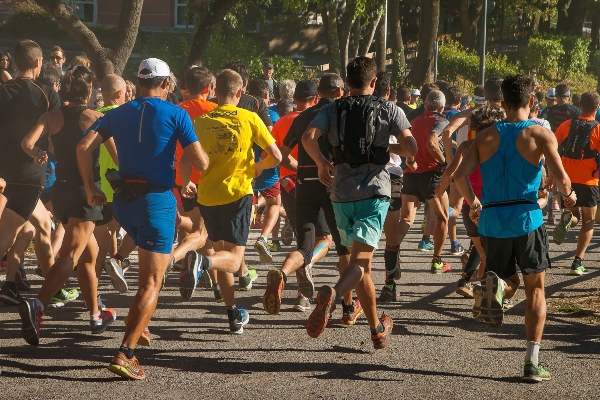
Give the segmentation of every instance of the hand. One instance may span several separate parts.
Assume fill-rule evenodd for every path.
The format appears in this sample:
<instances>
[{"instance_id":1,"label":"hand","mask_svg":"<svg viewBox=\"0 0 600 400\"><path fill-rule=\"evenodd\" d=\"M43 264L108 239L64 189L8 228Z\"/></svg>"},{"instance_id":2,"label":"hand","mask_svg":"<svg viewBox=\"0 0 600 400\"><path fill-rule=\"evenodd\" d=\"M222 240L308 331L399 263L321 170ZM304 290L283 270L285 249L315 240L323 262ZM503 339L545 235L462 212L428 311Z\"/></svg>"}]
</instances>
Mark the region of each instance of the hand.
<instances>
[{"instance_id":1,"label":"hand","mask_svg":"<svg viewBox=\"0 0 600 400\"><path fill-rule=\"evenodd\" d=\"M90 191L90 189L86 189L87 199L89 205L96 206L100 206L106 203L106 196L101 190L94 186Z\"/></svg>"},{"instance_id":2,"label":"hand","mask_svg":"<svg viewBox=\"0 0 600 400\"><path fill-rule=\"evenodd\" d=\"M328 162L326 163L321 164L318 166L318 170L319 178L320 182L326 186L331 186L333 181L333 175L335 171L334 167Z\"/></svg>"},{"instance_id":3,"label":"hand","mask_svg":"<svg viewBox=\"0 0 600 400\"><path fill-rule=\"evenodd\" d=\"M197 188L195 184L191 182L190 182L183 188L182 189L182 194L181 192L182 197L190 199L194 199L196 197L197 193Z\"/></svg>"},{"instance_id":4,"label":"hand","mask_svg":"<svg viewBox=\"0 0 600 400\"><path fill-rule=\"evenodd\" d=\"M478 221L480 214L481 208L476 209L478 210L473 211L472 209L470 210L469 215L473 222L478 226Z\"/></svg>"},{"instance_id":5,"label":"hand","mask_svg":"<svg viewBox=\"0 0 600 400\"><path fill-rule=\"evenodd\" d=\"M571 192L569 196L567 197L561 195L565 208L567 208L574 207L576 203L577 199L577 197L574 191L571 188Z\"/></svg>"},{"instance_id":6,"label":"hand","mask_svg":"<svg viewBox=\"0 0 600 400\"><path fill-rule=\"evenodd\" d=\"M5 188L6 188L6 181L4 179L0 178L0 193L3 193Z\"/></svg>"},{"instance_id":7,"label":"hand","mask_svg":"<svg viewBox=\"0 0 600 400\"><path fill-rule=\"evenodd\" d=\"M451 178L445 173L443 173L441 181L439 187L438 185L435 191L435 195L438 197L443 197L443 196L451 181Z\"/></svg>"},{"instance_id":8,"label":"hand","mask_svg":"<svg viewBox=\"0 0 600 400\"><path fill-rule=\"evenodd\" d=\"M48 156L46 151L41 151L43 150L38 149L37 155L35 156L34 161L36 164L41 165L45 164L48 160Z\"/></svg>"},{"instance_id":9,"label":"hand","mask_svg":"<svg viewBox=\"0 0 600 400\"><path fill-rule=\"evenodd\" d=\"M412 164L407 164L408 168L412 170L413 171L417 170L418 166L417 162L416 161Z\"/></svg>"}]
</instances>

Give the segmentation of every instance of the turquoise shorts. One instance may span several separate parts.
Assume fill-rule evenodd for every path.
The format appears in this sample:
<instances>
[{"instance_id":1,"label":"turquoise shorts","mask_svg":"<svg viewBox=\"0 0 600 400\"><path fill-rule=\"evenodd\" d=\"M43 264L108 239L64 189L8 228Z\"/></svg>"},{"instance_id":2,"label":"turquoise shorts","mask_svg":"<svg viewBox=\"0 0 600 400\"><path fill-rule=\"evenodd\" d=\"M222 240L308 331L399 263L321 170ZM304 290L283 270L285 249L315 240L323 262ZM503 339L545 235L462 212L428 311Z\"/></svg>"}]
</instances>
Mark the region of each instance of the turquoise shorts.
<instances>
[{"instance_id":1,"label":"turquoise shorts","mask_svg":"<svg viewBox=\"0 0 600 400\"><path fill-rule=\"evenodd\" d=\"M336 222L341 238L342 245L351 246L356 241L366 244L376 249L382 234L384 224L389 206L389 199L376 198L378 199L368 199L354 202L332 203L334 209Z\"/></svg>"}]
</instances>

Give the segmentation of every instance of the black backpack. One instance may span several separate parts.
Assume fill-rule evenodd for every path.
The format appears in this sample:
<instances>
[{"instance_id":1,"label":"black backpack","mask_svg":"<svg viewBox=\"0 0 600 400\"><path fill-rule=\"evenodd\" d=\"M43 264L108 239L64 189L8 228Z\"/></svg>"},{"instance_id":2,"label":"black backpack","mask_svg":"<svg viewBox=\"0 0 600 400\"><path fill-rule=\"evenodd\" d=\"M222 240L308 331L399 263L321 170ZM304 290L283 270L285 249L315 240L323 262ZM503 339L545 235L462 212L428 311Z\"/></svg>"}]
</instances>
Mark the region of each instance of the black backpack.
<instances>
[{"instance_id":1,"label":"black backpack","mask_svg":"<svg viewBox=\"0 0 600 400\"><path fill-rule=\"evenodd\" d=\"M372 145L376 134L379 129L379 116L385 100L371 95L340 98L335 103L337 111L337 143L333 143L334 163L339 164L346 163L354 167L365 164L386 165L389 161L389 140L384 147L377 147Z\"/></svg>"},{"instance_id":2,"label":"black backpack","mask_svg":"<svg viewBox=\"0 0 600 400\"><path fill-rule=\"evenodd\" d=\"M591 133L598 124L598 121L586 121L578 118L572 119L569 133L566 139L561 144L561 155L571 159L581 160L586 159L596 158L598 151L590 149L590 137Z\"/></svg>"}]
</instances>

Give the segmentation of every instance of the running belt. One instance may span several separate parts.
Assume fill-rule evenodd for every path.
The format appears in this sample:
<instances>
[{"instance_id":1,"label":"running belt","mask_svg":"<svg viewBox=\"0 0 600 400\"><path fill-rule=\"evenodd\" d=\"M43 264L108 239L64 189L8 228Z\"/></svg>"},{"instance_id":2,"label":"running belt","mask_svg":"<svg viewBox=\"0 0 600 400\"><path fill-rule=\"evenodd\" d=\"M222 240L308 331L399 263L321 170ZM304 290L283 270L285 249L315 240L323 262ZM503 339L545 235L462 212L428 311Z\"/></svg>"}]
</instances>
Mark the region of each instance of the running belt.
<instances>
[{"instance_id":1,"label":"running belt","mask_svg":"<svg viewBox=\"0 0 600 400\"><path fill-rule=\"evenodd\" d=\"M538 204L525 199L520 199L518 200L510 200L497 202L493 202L485 204L482 204L482 209L498 207L510 206L522 204Z\"/></svg>"}]
</instances>

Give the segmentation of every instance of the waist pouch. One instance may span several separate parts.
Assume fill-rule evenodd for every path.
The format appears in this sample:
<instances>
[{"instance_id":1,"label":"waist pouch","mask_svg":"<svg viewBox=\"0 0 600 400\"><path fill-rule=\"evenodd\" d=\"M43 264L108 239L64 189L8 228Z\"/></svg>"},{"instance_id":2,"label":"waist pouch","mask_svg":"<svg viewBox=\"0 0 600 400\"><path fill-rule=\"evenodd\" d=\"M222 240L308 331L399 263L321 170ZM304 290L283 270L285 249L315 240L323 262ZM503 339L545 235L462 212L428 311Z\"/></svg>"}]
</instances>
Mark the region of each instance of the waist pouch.
<instances>
[{"instance_id":1,"label":"waist pouch","mask_svg":"<svg viewBox=\"0 0 600 400\"><path fill-rule=\"evenodd\" d=\"M106 174L107 180L118 198L124 201L129 201L143 196L154 190L168 190L168 188L150 183L143 178L121 178L115 170L109 169Z\"/></svg>"}]
</instances>

